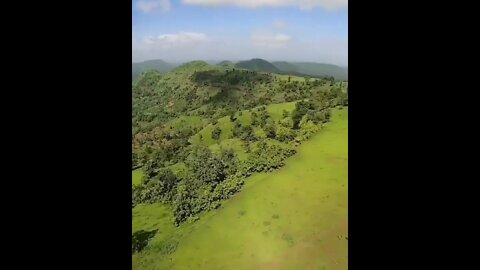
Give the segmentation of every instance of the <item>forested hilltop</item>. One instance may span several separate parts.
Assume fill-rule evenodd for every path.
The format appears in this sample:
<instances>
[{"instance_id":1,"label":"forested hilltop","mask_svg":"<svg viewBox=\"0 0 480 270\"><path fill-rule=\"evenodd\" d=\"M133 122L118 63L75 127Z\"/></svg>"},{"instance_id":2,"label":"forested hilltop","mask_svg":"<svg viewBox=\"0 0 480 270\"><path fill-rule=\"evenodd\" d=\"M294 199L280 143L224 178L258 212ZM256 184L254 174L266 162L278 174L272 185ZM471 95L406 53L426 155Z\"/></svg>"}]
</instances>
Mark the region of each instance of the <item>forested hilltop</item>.
<instances>
[{"instance_id":1,"label":"forested hilltop","mask_svg":"<svg viewBox=\"0 0 480 270\"><path fill-rule=\"evenodd\" d=\"M261 72L268 72L301 76L303 77L307 76L319 78L333 77L339 81L346 81L348 76L348 68L330 64L310 62L294 62L278 61L270 62L266 60L258 58L248 60L233 62L228 60L218 61L213 60L208 62L211 64L233 67ZM132 63L132 80L136 79L143 73L148 71L155 70L164 73L170 71L180 64L174 63L169 63L159 59L157 60L150 60L138 63Z\"/></svg>"},{"instance_id":2,"label":"forested hilltop","mask_svg":"<svg viewBox=\"0 0 480 270\"><path fill-rule=\"evenodd\" d=\"M315 79L242 69L231 65L210 65L202 61L194 61L180 66L166 73L155 71L145 72L132 82L132 168L143 170L143 178L132 186L132 207L141 203L164 203L172 206L175 225L187 220L194 221L200 212L219 207L223 201L242 189L245 178L256 172L271 171L283 166L286 158L295 154L296 146L321 129L323 124L330 120L330 108L348 106L348 83L335 81L333 77L325 79Z\"/></svg>"}]
</instances>

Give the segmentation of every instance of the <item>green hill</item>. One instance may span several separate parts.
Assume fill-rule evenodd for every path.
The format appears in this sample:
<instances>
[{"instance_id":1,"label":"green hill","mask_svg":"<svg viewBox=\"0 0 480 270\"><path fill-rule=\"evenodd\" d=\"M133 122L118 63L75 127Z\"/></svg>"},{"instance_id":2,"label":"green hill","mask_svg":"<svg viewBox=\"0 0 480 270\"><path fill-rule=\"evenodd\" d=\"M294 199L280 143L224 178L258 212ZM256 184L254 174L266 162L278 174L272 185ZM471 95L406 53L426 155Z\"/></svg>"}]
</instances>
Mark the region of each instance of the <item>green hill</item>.
<instances>
[{"instance_id":1,"label":"green hill","mask_svg":"<svg viewBox=\"0 0 480 270\"><path fill-rule=\"evenodd\" d=\"M268 72L270 72L275 73L281 71L269 62L265 60L256 58L249 60L245 61L241 61L236 64L235 63L235 67L242 68L255 71Z\"/></svg>"},{"instance_id":2,"label":"green hill","mask_svg":"<svg viewBox=\"0 0 480 270\"><path fill-rule=\"evenodd\" d=\"M298 67L294 65L291 63L283 61L279 61L275 62L271 62L277 69L283 72L291 72L298 73Z\"/></svg>"},{"instance_id":3,"label":"green hill","mask_svg":"<svg viewBox=\"0 0 480 270\"><path fill-rule=\"evenodd\" d=\"M132 63L132 80L136 79L142 73L147 71L154 70L161 72L167 72L173 69L175 66L162 60L149 60L144 62L136 63Z\"/></svg>"},{"instance_id":4,"label":"green hill","mask_svg":"<svg viewBox=\"0 0 480 270\"><path fill-rule=\"evenodd\" d=\"M234 63L233 62L228 60L223 60L225 61L222 61L216 64L216 65L223 66L234 66Z\"/></svg>"},{"instance_id":5,"label":"green hill","mask_svg":"<svg viewBox=\"0 0 480 270\"><path fill-rule=\"evenodd\" d=\"M346 269L348 252L348 108L342 110L333 110L332 119L319 133L299 147L296 155L286 160L283 169L269 173L257 173L247 178L243 189L235 198L224 203L222 207L201 214L195 223L186 222L177 228L170 222L173 218L171 206L161 204L141 204L132 209L132 232L145 231L158 231L151 239L144 250L132 255L132 269L277 269L277 264L284 269ZM232 138L227 142L236 146Z\"/></svg>"},{"instance_id":6,"label":"green hill","mask_svg":"<svg viewBox=\"0 0 480 270\"><path fill-rule=\"evenodd\" d=\"M347 68L329 64L309 62L288 62L281 61L277 62L272 62L273 65L282 72L290 73L294 75L305 75L317 77L328 77L332 76L337 80L344 81L348 80L348 70Z\"/></svg>"},{"instance_id":7,"label":"green hill","mask_svg":"<svg viewBox=\"0 0 480 270\"><path fill-rule=\"evenodd\" d=\"M236 193L251 193L256 178L284 167L290 157L296 154L302 144L328 127L332 112L338 111L347 112L348 98L348 84L341 82L258 71L219 65L211 65L204 61L192 61L181 65L168 72L162 73L156 70L147 71L132 83L132 171L132 214L132 269L169 269L171 260L178 260L178 265L188 263L184 258L189 256L196 265L183 265L178 268L224 268L222 263L211 258L200 267L199 254L189 255L196 250L197 241L183 242L187 235L210 216L215 217ZM312 192L332 180L330 172L345 173L332 165L338 162L345 163L344 157L327 156L319 162L318 156L309 156L307 162L300 157L298 164L306 174L299 179L291 172L300 171L298 167L287 169L266 181L273 185L257 191L266 194L264 190L270 190L273 197L265 197L268 201L245 200L251 207L231 208L233 220L254 217L256 236L263 244L272 242L276 246L288 248L308 235L296 232L300 225L308 229L307 233L314 233L318 225L328 229L332 220L330 208L321 208L312 197L321 199L328 194ZM300 208L304 207L313 213L320 209L329 210L320 219L319 223L306 220L304 224L297 220L294 227L289 221L305 215L289 216L295 212L299 213L292 203L292 209L276 206L275 195L284 192L304 193L308 201L300 202L296 199L286 204L297 202ZM326 150L337 151L338 147L329 140L322 139L321 149L310 147L312 154L318 153L324 155ZM239 266L255 269L271 266L247 265L250 254L240 255ZM251 67L265 70L267 66L263 60L250 60ZM337 235L328 235L321 247L327 247ZM232 243L242 245L251 240L235 239ZM241 230L250 223L241 222L234 230ZM324 174L322 182L317 185L316 174ZM281 184L273 186L276 176L281 176ZM342 198L335 203L334 207L345 204ZM227 252L237 249L225 246L221 249ZM343 248L337 249L341 256L345 256ZM281 229L267 230L278 225L282 225ZM318 254L304 256L314 259ZM334 190L327 189L332 195L337 194ZM324 263L323 259L315 259L317 263ZM298 265L299 270L309 265ZM345 218L346 214L342 212L340 218ZM283 253L278 249L275 256ZM346 234L342 228L338 233ZM274 235L275 240L266 238ZM216 220L223 220L220 215ZM252 247L245 245L246 250Z\"/></svg>"}]
</instances>

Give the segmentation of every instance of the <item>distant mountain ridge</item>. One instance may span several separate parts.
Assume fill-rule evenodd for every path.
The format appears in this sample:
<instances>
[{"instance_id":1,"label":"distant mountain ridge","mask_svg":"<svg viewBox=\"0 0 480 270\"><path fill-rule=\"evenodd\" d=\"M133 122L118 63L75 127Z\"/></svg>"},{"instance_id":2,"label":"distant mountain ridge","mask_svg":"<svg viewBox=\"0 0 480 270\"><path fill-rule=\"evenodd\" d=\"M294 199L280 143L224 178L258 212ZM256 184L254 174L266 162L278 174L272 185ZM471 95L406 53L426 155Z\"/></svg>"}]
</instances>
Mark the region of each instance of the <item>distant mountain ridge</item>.
<instances>
[{"instance_id":1,"label":"distant mountain ridge","mask_svg":"<svg viewBox=\"0 0 480 270\"><path fill-rule=\"evenodd\" d=\"M132 63L132 80L136 79L142 72L144 72L152 70L156 70L160 72L166 72L170 71L175 68L175 65L166 62L162 60L158 59L159 60L149 60L142 62L136 63Z\"/></svg>"},{"instance_id":2,"label":"distant mountain ridge","mask_svg":"<svg viewBox=\"0 0 480 270\"><path fill-rule=\"evenodd\" d=\"M300 76L323 77L333 77L337 80L345 81L348 80L348 68L330 64L310 62L298 62L276 61L271 62L258 58L253 58L253 59L235 62L228 60L224 60L215 64L218 66L229 66L251 70L262 72L269 72L274 73L295 75ZM210 64L205 61L196 61L186 62L183 64L175 64L160 60L149 60L139 63L132 63L132 80L136 79L143 72L152 70L156 70L163 73L168 72L178 67L182 67L195 65L202 66Z\"/></svg>"},{"instance_id":3,"label":"distant mountain ridge","mask_svg":"<svg viewBox=\"0 0 480 270\"><path fill-rule=\"evenodd\" d=\"M266 72L278 73L280 70L271 63L263 59L255 58L254 59L243 61L241 61L235 64L235 67L242 68L250 70Z\"/></svg>"},{"instance_id":4,"label":"distant mountain ridge","mask_svg":"<svg viewBox=\"0 0 480 270\"><path fill-rule=\"evenodd\" d=\"M332 76L337 80L348 80L348 68L338 66L330 64L319 63L311 62L292 62L279 61L271 63L275 66L280 70L284 72L289 72L293 74L302 74L306 75L319 77Z\"/></svg>"}]
</instances>

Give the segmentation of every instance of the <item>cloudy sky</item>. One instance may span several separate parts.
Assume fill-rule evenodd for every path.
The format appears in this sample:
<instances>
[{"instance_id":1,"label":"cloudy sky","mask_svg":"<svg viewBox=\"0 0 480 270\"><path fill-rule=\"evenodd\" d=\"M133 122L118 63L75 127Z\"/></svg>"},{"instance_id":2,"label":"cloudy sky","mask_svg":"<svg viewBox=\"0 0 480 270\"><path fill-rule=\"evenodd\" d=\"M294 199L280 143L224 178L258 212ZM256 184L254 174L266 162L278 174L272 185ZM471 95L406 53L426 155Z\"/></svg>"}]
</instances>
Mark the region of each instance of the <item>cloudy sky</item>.
<instances>
[{"instance_id":1,"label":"cloudy sky","mask_svg":"<svg viewBox=\"0 0 480 270\"><path fill-rule=\"evenodd\" d=\"M132 0L132 62L139 62L151 59L161 59L172 62L182 62L194 60L242 60L254 58L261 58L273 61L277 60L322 62L346 66L348 57L348 7L347 0Z\"/></svg>"}]
</instances>

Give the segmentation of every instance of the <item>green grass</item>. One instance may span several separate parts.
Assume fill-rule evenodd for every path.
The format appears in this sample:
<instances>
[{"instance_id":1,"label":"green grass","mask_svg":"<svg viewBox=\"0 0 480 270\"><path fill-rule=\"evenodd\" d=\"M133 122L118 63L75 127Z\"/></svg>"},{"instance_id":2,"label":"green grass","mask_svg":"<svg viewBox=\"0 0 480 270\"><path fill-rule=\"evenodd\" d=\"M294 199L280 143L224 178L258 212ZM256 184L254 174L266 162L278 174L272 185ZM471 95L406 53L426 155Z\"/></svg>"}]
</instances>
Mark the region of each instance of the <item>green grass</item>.
<instances>
[{"instance_id":1,"label":"green grass","mask_svg":"<svg viewBox=\"0 0 480 270\"><path fill-rule=\"evenodd\" d=\"M132 172L132 185L137 185L141 183L141 180L143 176L143 171L141 169L137 169L133 171Z\"/></svg>"},{"instance_id":2,"label":"green grass","mask_svg":"<svg viewBox=\"0 0 480 270\"><path fill-rule=\"evenodd\" d=\"M275 78L276 77L280 80L284 81L288 81L288 77L290 77L290 80L291 82L296 81L301 82L305 82L305 77L296 76L292 75L279 74L275 74ZM311 81L315 80L311 78L310 81Z\"/></svg>"},{"instance_id":3,"label":"green grass","mask_svg":"<svg viewBox=\"0 0 480 270\"><path fill-rule=\"evenodd\" d=\"M250 126L252 121L251 120L251 112L247 110L244 110L241 112L241 116L239 113L236 114L237 120L238 118L242 126Z\"/></svg>"},{"instance_id":4,"label":"green grass","mask_svg":"<svg viewBox=\"0 0 480 270\"><path fill-rule=\"evenodd\" d=\"M221 144L225 140L233 138L233 123L228 115L219 119L217 124L222 131L219 140L214 140L211 136L213 130L215 126L211 124L208 125L190 138L190 142L193 144L202 144L207 146L211 146L217 144ZM283 111L285 110L291 113L295 108L296 102L285 102L287 103L271 104L266 106L267 111L271 117L275 122L283 118ZM242 126L247 126L251 125L251 112L248 110L241 111L241 115L238 113L235 115L239 120ZM261 128L257 127L253 129L257 137L265 137L265 132ZM258 113L259 106L250 110ZM202 139L199 138L201 134ZM214 148L218 146L213 146Z\"/></svg>"},{"instance_id":5,"label":"green grass","mask_svg":"<svg viewBox=\"0 0 480 270\"><path fill-rule=\"evenodd\" d=\"M134 228L157 228L171 237L155 236L143 254L133 256L134 270L141 263L141 269L347 269L348 205L347 197L348 181L348 108L341 110L334 110L332 121L310 140L300 146L296 155L288 160L285 167L275 172L255 174L248 179L242 191L225 203L220 209L202 214L199 221L192 224L184 224L173 230L161 208L158 215L153 209L135 207L138 215L134 217ZM166 256L160 256L155 247L168 239L178 240L175 252Z\"/></svg>"},{"instance_id":6,"label":"green grass","mask_svg":"<svg viewBox=\"0 0 480 270\"><path fill-rule=\"evenodd\" d=\"M295 108L295 106L296 102L286 102L288 103L271 104L267 106L267 111L272 118L273 119L276 121L277 121L284 118L283 115L283 111L285 110L289 112L290 114Z\"/></svg>"},{"instance_id":7,"label":"green grass","mask_svg":"<svg viewBox=\"0 0 480 270\"><path fill-rule=\"evenodd\" d=\"M228 139L224 140L220 143L217 143L209 146L210 149L215 153L220 153L221 148L222 149L232 149L240 160L245 160L248 158L248 154L245 151L244 143L241 139L237 138L232 138L234 139Z\"/></svg>"},{"instance_id":8,"label":"green grass","mask_svg":"<svg viewBox=\"0 0 480 270\"><path fill-rule=\"evenodd\" d=\"M136 254L132 255L132 269L143 269L151 263L149 260L150 258L148 255L152 254L168 241L173 241L177 230L173 224L172 219L172 212L170 208L161 204L151 204L149 205L137 205L132 211L132 233L141 230L150 231L157 230L155 236L150 240L148 246L144 249L149 251L146 255L142 254Z\"/></svg>"},{"instance_id":9,"label":"green grass","mask_svg":"<svg viewBox=\"0 0 480 270\"><path fill-rule=\"evenodd\" d=\"M203 129L198 133L192 136L190 140L192 144L202 144L208 146L222 141L233 137L232 131L233 127L233 123L230 120L230 116L226 116L219 119L217 125L222 131L219 140L214 140L211 135L213 130L215 126L210 124ZM203 138L201 140L199 135Z\"/></svg>"},{"instance_id":10,"label":"green grass","mask_svg":"<svg viewBox=\"0 0 480 270\"><path fill-rule=\"evenodd\" d=\"M171 127L176 129L195 128L202 128L204 123L204 120L199 116L180 116L167 123L165 126L168 128Z\"/></svg>"},{"instance_id":11,"label":"green grass","mask_svg":"<svg viewBox=\"0 0 480 270\"><path fill-rule=\"evenodd\" d=\"M286 167L273 173L256 175L247 180L255 183L247 186L242 192L226 203L222 209L186 238L173 256L173 263L176 269L294 269L317 269L326 268L347 269L347 241L344 236L348 236L347 217L347 166L348 162L347 147L347 126L348 108L334 112L332 123L328 124L321 132L299 148L299 153L287 162Z\"/></svg>"}]
</instances>

